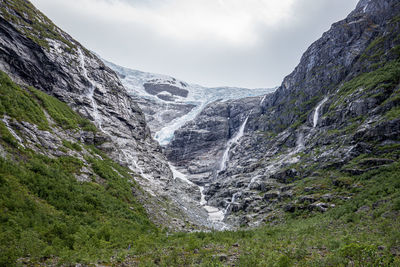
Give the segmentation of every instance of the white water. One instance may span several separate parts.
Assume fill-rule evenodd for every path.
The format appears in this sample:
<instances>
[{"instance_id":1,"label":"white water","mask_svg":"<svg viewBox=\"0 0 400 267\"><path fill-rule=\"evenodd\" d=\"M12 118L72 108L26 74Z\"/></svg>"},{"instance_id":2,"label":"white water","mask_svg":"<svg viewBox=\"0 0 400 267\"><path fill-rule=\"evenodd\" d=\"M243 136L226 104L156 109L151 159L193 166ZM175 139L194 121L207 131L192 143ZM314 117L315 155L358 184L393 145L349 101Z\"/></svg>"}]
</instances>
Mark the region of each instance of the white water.
<instances>
[{"instance_id":1,"label":"white water","mask_svg":"<svg viewBox=\"0 0 400 267\"><path fill-rule=\"evenodd\" d=\"M227 213L232 204L235 203L237 196L238 196L242 193L241 192L237 192L233 194L230 202L226 208L224 212L224 214L228 214Z\"/></svg>"},{"instance_id":2,"label":"white water","mask_svg":"<svg viewBox=\"0 0 400 267\"><path fill-rule=\"evenodd\" d=\"M328 100L328 97L325 97L317 106L314 113L313 122L313 127L315 128L317 126L319 118L319 113L320 109L324 103Z\"/></svg>"},{"instance_id":3,"label":"white water","mask_svg":"<svg viewBox=\"0 0 400 267\"><path fill-rule=\"evenodd\" d=\"M8 130L14 138L18 141L19 145L20 145L24 148L26 147L24 146L22 138L18 136L18 135L10 126L8 122L4 117L2 120L6 126Z\"/></svg>"},{"instance_id":4,"label":"white water","mask_svg":"<svg viewBox=\"0 0 400 267\"><path fill-rule=\"evenodd\" d=\"M224 152L220 166L219 171L223 171L226 167L226 164L229 159L229 152L232 145L238 142L241 137L243 137L244 133L244 130L248 120L249 116L247 116L245 120L240 127L238 131L227 143L226 148Z\"/></svg>"},{"instance_id":5,"label":"white water","mask_svg":"<svg viewBox=\"0 0 400 267\"><path fill-rule=\"evenodd\" d=\"M201 195L200 204L207 212L208 214L208 220L212 222L222 222L224 218L224 212L215 207L209 206L208 207L207 202L205 198L204 189L206 189L202 186L199 186L195 184L188 179L186 175L177 170L173 165L169 164L169 166L173 174L174 179L179 179L183 181L192 186L197 186L199 189ZM223 226L222 229L226 228L227 227Z\"/></svg>"},{"instance_id":6,"label":"white water","mask_svg":"<svg viewBox=\"0 0 400 267\"><path fill-rule=\"evenodd\" d=\"M299 152L305 148L304 140L304 136L303 132L300 132L297 139L296 145L296 149L295 151L296 153Z\"/></svg>"},{"instance_id":7,"label":"white water","mask_svg":"<svg viewBox=\"0 0 400 267\"><path fill-rule=\"evenodd\" d=\"M94 91L96 87L94 81L89 78L86 67L85 66L85 58L80 48L78 48L78 52L80 61L80 66L82 70L83 75L85 78L90 84L89 92L86 96L90 99L93 111L92 114L95 123L98 128L102 131L103 131L102 126L102 122L101 118L98 113L98 108L97 103L94 98Z\"/></svg>"},{"instance_id":8,"label":"white water","mask_svg":"<svg viewBox=\"0 0 400 267\"><path fill-rule=\"evenodd\" d=\"M265 100L267 95L264 95L260 102L260 107L262 105Z\"/></svg>"},{"instance_id":9,"label":"white water","mask_svg":"<svg viewBox=\"0 0 400 267\"><path fill-rule=\"evenodd\" d=\"M363 13L366 13L367 7L368 9L369 2L368 5L367 3L363 9Z\"/></svg>"}]
</instances>

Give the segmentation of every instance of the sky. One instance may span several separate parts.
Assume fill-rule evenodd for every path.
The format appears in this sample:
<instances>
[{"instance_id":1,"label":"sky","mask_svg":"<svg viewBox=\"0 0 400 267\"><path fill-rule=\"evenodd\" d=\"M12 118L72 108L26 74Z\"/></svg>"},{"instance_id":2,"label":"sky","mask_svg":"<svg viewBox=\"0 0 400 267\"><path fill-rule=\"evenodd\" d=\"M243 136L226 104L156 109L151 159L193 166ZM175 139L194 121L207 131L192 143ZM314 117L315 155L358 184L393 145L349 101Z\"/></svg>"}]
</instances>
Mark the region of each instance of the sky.
<instances>
[{"instance_id":1,"label":"sky","mask_svg":"<svg viewBox=\"0 0 400 267\"><path fill-rule=\"evenodd\" d=\"M302 53L328 29L332 23L345 18L355 7L359 0L173 0L31 0L33 4L43 12L55 23L87 48L95 52L105 59L122 66L138 70L169 75L185 81L211 87L220 86L231 86L251 88L270 88L280 85L284 77L291 73L300 60Z\"/></svg>"}]
</instances>

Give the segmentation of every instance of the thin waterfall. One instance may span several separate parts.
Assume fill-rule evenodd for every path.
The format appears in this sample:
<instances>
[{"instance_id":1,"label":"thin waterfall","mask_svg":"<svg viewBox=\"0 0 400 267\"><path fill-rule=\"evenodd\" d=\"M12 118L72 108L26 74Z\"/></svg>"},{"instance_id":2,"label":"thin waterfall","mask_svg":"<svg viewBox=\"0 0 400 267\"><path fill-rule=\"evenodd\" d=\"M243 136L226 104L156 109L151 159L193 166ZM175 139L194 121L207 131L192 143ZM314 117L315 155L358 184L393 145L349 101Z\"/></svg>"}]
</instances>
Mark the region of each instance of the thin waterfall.
<instances>
[{"instance_id":1,"label":"thin waterfall","mask_svg":"<svg viewBox=\"0 0 400 267\"><path fill-rule=\"evenodd\" d=\"M224 152L220 166L219 171L221 171L225 170L227 161L229 160L229 152L232 145L238 142L241 137L243 137L244 133L245 127L247 123L249 116L247 116L245 120L240 127L238 132L227 142L226 148Z\"/></svg>"},{"instance_id":2,"label":"thin waterfall","mask_svg":"<svg viewBox=\"0 0 400 267\"><path fill-rule=\"evenodd\" d=\"M103 131L101 118L98 113L98 108L96 100L94 98L94 91L96 87L94 81L93 81L89 78L87 70L85 66L85 58L80 48L78 48L78 52L80 61L80 66L82 70L83 75L88 82L89 82L90 86L88 94L86 96L90 99L93 111L92 114L93 119L96 125L102 131Z\"/></svg>"},{"instance_id":3,"label":"thin waterfall","mask_svg":"<svg viewBox=\"0 0 400 267\"><path fill-rule=\"evenodd\" d=\"M319 117L319 113L320 109L324 103L328 100L328 97L325 97L317 106L314 113L313 122L313 128L317 128L316 127L318 123Z\"/></svg>"}]
</instances>

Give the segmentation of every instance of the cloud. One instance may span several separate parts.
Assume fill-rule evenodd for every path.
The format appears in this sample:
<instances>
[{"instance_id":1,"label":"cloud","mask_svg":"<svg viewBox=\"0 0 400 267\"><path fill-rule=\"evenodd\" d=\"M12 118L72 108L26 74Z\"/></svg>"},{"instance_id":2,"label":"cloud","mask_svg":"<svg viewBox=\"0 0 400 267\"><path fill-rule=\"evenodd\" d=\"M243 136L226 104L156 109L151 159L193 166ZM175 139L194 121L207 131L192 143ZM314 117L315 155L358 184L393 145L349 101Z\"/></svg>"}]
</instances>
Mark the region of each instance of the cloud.
<instances>
[{"instance_id":1,"label":"cloud","mask_svg":"<svg viewBox=\"0 0 400 267\"><path fill-rule=\"evenodd\" d=\"M138 25L146 29L152 34L157 34L180 41L196 42L200 40L214 39L233 45L247 45L252 44L260 40L256 30L262 26L271 27L291 17L291 10L294 0L265 1L259 0L247 0L245 4L243 0L186 0L142 1L112 0L80 0L79 5L73 4L68 0L57 0L57 5L70 9L76 13L117 24ZM49 0L33 1L44 4Z\"/></svg>"},{"instance_id":2,"label":"cloud","mask_svg":"<svg viewBox=\"0 0 400 267\"><path fill-rule=\"evenodd\" d=\"M202 0L82 0L78 2L67 0L33 0L32 2L59 25L82 43L106 58L118 64L146 71L168 74L185 80L211 86L226 85L252 87L271 87L279 84L285 75L289 73L298 62L302 52L334 22L345 17L356 4L357 0Z\"/></svg>"}]
</instances>

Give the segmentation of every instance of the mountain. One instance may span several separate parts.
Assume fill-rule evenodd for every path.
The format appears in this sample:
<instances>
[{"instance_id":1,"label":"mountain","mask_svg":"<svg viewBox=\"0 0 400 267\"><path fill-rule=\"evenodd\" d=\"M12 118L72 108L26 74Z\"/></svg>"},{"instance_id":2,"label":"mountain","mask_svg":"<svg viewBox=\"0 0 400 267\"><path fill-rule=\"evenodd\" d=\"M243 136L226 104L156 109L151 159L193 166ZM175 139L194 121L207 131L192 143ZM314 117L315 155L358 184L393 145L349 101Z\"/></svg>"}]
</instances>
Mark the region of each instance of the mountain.
<instances>
[{"instance_id":1,"label":"mountain","mask_svg":"<svg viewBox=\"0 0 400 267\"><path fill-rule=\"evenodd\" d=\"M0 62L1 70L26 92L30 97L34 97L28 88L32 87L65 103L81 117L87 119L94 131L84 131L77 118L70 122L68 117L61 110L57 110L56 117L51 118L51 107L44 106L47 119L53 119L61 126L76 128L76 132L63 139L52 136L59 130L37 128L46 131L42 133L32 133L39 122L12 115L7 108L2 113L8 116L5 122L10 125L9 131L22 131L18 122L26 121L33 124L19 137L25 149L32 149L35 153L55 157L69 154L60 152L65 149L64 139L74 144L93 145L114 162L128 168L136 181L148 196L142 196L142 203L157 224L173 229L191 229L201 227L210 227L206 212L199 203L200 192L193 193L193 188L180 180L174 178L168 162L162 152L158 142L152 138L143 113L135 101L123 86L116 73L109 68L93 53L89 51L55 25L27 1L1 1L1 34L0 45L1 53ZM85 160L85 155L76 156L83 161L82 174L76 178L80 181L89 182L93 174L90 161ZM38 137L27 137L28 132ZM162 210L159 205L167 205Z\"/></svg>"},{"instance_id":2,"label":"mountain","mask_svg":"<svg viewBox=\"0 0 400 267\"><path fill-rule=\"evenodd\" d=\"M306 50L299 64L277 89L206 88L181 81L171 77L126 69L103 61L55 25L27 0L0 0L0 266L70 266L373 266L400 266L400 167L400 37L400 3L396 0L362 0L348 17L336 23Z\"/></svg>"},{"instance_id":3,"label":"mountain","mask_svg":"<svg viewBox=\"0 0 400 267\"><path fill-rule=\"evenodd\" d=\"M399 52L399 22L398 17L400 5L397 1L380 1L360 1L355 10L345 19L332 25L331 29L307 49L298 65L277 90L261 101L257 99L243 99L221 103L217 102L207 106L194 121L183 126L167 148L167 158L192 180L207 184L204 192L209 204L225 211L225 222L235 225L260 225L268 221L280 220L286 211L294 212L308 210L327 211L345 200L353 201L351 189L343 190L343 178L348 188L357 187L357 179L349 179L353 175L360 175L385 166L398 167L400 134L399 101L399 81L400 77ZM307 183L309 190L302 190Z\"/></svg>"},{"instance_id":4,"label":"mountain","mask_svg":"<svg viewBox=\"0 0 400 267\"><path fill-rule=\"evenodd\" d=\"M221 87L209 88L194 84L190 84L165 75L149 73L133 70L119 66L105 60L103 60L107 66L114 70L118 75L128 92L136 101L145 114L146 120L155 139L163 146L168 144L174 136L174 132L180 128L186 123L194 119L204 108L208 104L218 100L223 101L248 97L257 96L263 97L264 95L274 91L277 88L265 89L261 88L257 89L251 89L231 87Z\"/></svg>"}]
</instances>

